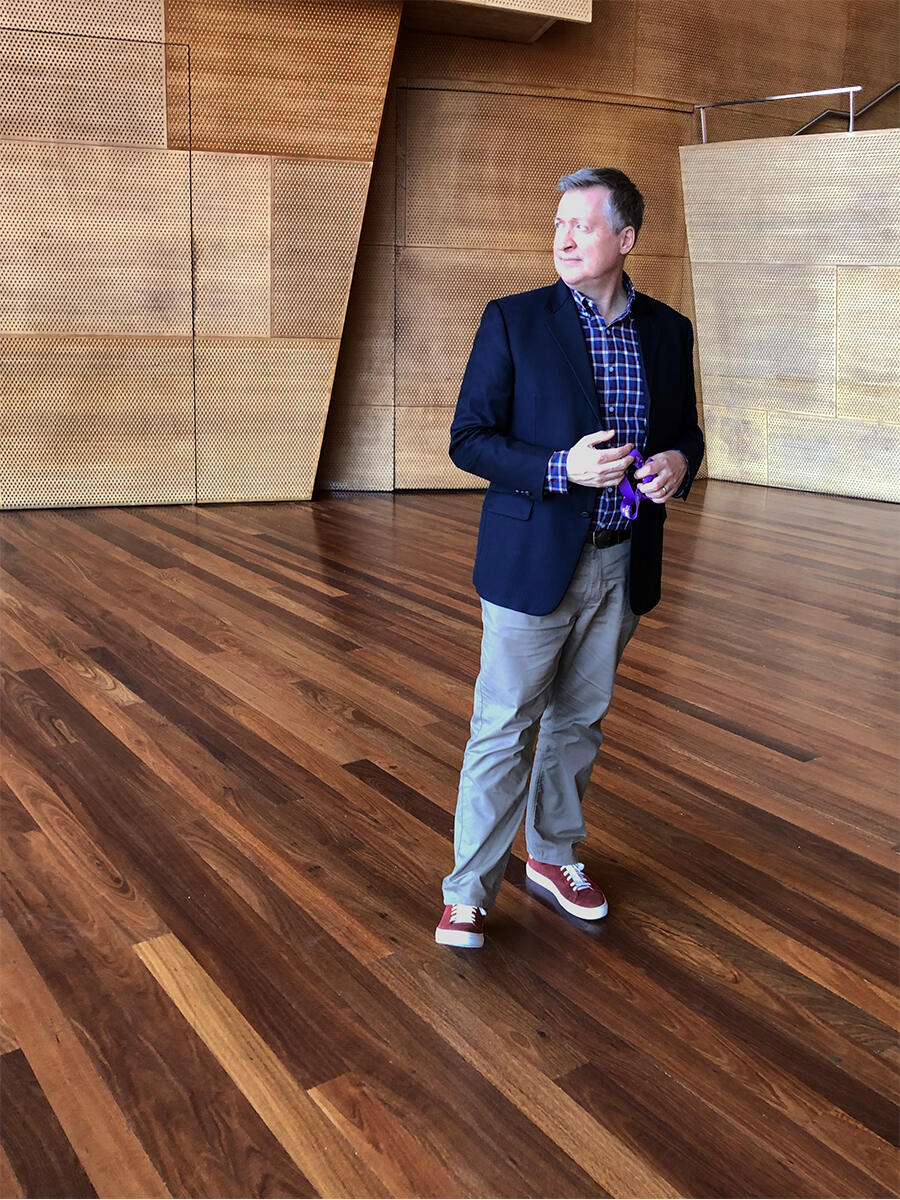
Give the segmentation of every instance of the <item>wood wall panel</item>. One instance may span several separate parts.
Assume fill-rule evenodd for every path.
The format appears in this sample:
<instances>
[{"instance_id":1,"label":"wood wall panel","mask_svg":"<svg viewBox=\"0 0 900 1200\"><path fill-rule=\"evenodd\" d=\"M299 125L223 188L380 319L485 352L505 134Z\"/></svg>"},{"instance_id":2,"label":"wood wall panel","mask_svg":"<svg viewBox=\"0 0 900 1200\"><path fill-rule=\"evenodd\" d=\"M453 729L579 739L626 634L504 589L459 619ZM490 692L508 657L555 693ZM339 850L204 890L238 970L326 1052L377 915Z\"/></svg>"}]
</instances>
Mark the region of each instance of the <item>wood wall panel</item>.
<instances>
[{"instance_id":1,"label":"wood wall panel","mask_svg":"<svg viewBox=\"0 0 900 1200\"><path fill-rule=\"evenodd\" d=\"M837 415L896 425L900 423L900 267L842 267L837 269Z\"/></svg>"},{"instance_id":2,"label":"wood wall panel","mask_svg":"<svg viewBox=\"0 0 900 1200\"><path fill-rule=\"evenodd\" d=\"M275 337L340 338L344 320L371 169L371 163L310 161L275 158L272 163L272 330Z\"/></svg>"},{"instance_id":3,"label":"wood wall panel","mask_svg":"<svg viewBox=\"0 0 900 1200\"><path fill-rule=\"evenodd\" d=\"M420 488L485 488L485 480L455 468L448 456L449 431L453 413L452 407L442 405L431 407L398 407L395 411L395 487L399 489Z\"/></svg>"},{"instance_id":4,"label":"wood wall panel","mask_svg":"<svg viewBox=\"0 0 900 1200\"><path fill-rule=\"evenodd\" d=\"M685 210L690 232L691 262L770 263L806 263L824 265L900 264L900 173L896 168L900 153L900 129L736 142L706 146L685 146L681 151L685 182Z\"/></svg>"},{"instance_id":5,"label":"wood wall panel","mask_svg":"<svg viewBox=\"0 0 900 1200\"><path fill-rule=\"evenodd\" d=\"M192 45L192 88L193 140L194 148L372 162L400 16L401 3L383 0L257 0L239 3L231 0L168 0L165 7L167 39ZM182 141L170 143L183 149Z\"/></svg>"},{"instance_id":6,"label":"wood wall panel","mask_svg":"<svg viewBox=\"0 0 900 1200\"><path fill-rule=\"evenodd\" d=\"M271 195L269 157L201 152L192 156L193 231L195 264L195 319L197 335L221 335L268 336L271 331L270 248Z\"/></svg>"},{"instance_id":7,"label":"wood wall panel","mask_svg":"<svg viewBox=\"0 0 900 1200\"><path fill-rule=\"evenodd\" d=\"M160 147L166 147L166 68L164 48L160 45L96 38L0 30L0 57L5 85L0 90L0 131L2 137ZM186 62L187 51L179 52Z\"/></svg>"},{"instance_id":8,"label":"wood wall panel","mask_svg":"<svg viewBox=\"0 0 900 1200\"><path fill-rule=\"evenodd\" d=\"M191 334L190 200L187 154L153 149L0 142L0 224L4 230L0 295L6 332L163 336Z\"/></svg>"},{"instance_id":9,"label":"wood wall panel","mask_svg":"<svg viewBox=\"0 0 900 1200\"><path fill-rule=\"evenodd\" d=\"M130 38L160 41L164 39L163 0L129 0L123 5L120 0L90 0L74 3L69 0L0 0L0 26L122 38Z\"/></svg>"},{"instance_id":10,"label":"wood wall panel","mask_svg":"<svg viewBox=\"0 0 900 1200\"><path fill-rule=\"evenodd\" d=\"M544 98L441 91L414 91L408 96L406 171L406 242L410 245L546 251L552 239L552 221L558 198L554 188L558 177L587 163L614 162L638 181L654 217L640 234L641 253L682 255L684 246L681 192L676 147L688 137L689 121L685 114L630 107L585 103Z\"/></svg>"},{"instance_id":11,"label":"wood wall panel","mask_svg":"<svg viewBox=\"0 0 900 1200\"><path fill-rule=\"evenodd\" d=\"M900 460L900 425L877 425L871 422L847 419L827 420L769 413L768 418L768 484L774 487L792 488L819 493L856 496L873 500L900 501L896 472L884 467Z\"/></svg>"},{"instance_id":12,"label":"wood wall panel","mask_svg":"<svg viewBox=\"0 0 900 1200\"><path fill-rule=\"evenodd\" d=\"M396 74L400 80L457 80L473 86L474 90L487 93L492 85L526 85L562 89L564 95L574 89L597 93L608 92L629 95L633 90L634 0L594 0L590 25L556 23L533 44L517 44L499 40L417 32L404 29L397 48Z\"/></svg>"},{"instance_id":13,"label":"wood wall panel","mask_svg":"<svg viewBox=\"0 0 900 1200\"><path fill-rule=\"evenodd\" d=\"M682 159L707 426L709 476L761 482L759 414L766 413L765 478L768 485L878 499L900 500L896 474L883 468L900 446L900 366L896 335L900 312L900 176L887 165L898 160L900 129L682 148Z\"/></svg>"},{"instance_id":14,"label":"wood wall panel","mask_svg":"<svg viewBox=\"0 0 900 1200\"><path fill-rule=\"evenodd\" d=\"M336 403L336 392L329 407L327 431L317 478L321 484L324 480L332 490L351 490L391 491L394 486L394 407L379 407Z\"/></svg>"},{"instance_id":15,"label":"wood wall panel","mask_svg":"<svg viewBox=\"0 0 900 1200\"><path fill-rule=\"evenodd\" d=\"M781 0L756 0L751 6L735 3L700 4L687 0L633 0L637 7L634 88L638 94L675 97L701 103L778 94L835 86L842 72L847 6L844 0L817 0L813 3L785 3ZM799 115L801 124L810 102L784 102L784 114Z\"/></svg>"},{"instance_id":16,"label":"wood wall panel","mask_svg":"<svg viewBox=\"0 0 900 1200\"><path fill-rule=\"evenodd\" d=\"M719 407L705 400L703 405L706 442L706 470L710 478L762 485L767 484L767 415L765 411L742 410L735 411Z\"/></svg>"},{"instance_id":17,"label":"wood wall panel","mask_svg":"<svg viewBox=\"0 0 900 1200\"><path fill-rule=\"evenodd\" d=\"M498 252L476 257L464 250L406 248L401 252L397 265L397 321L396 402L398 406L455 406L463 372L484 306L494 297L541 286L556 281L550 254ZM403 432L398 428L398 442Z\"/></svg>"},{"instance_id":18,"label":"wood wall panel","mask_svg":"<svg viewBox=\"0 0 900 1200\"><path fill-rule=\"evenodd\" d=\"M0 409L5 414L0 470L3 507L45 508L91 505L190 504L194 493L194 442L191 338L59 338L46 335L39 337L10 337L0 340Z\"/></svg>"},{"instance_id":19,"label":"wood wall panel","mask_svg":"<svg viewBox=\"0 0 900 1200\"><path fill-rule=\"evenodd\" d=\"M224 338L198 338L196 345L198 481L198 499L203 502L309 499L312 493L337 356L338 340Z\"/></svg>"},{"instance_id":20,"label":"wood wall panel","mask_svg":"<svg viewBox=\"0 0 900 1200\"><path fill-rule=\"evenodd\" d=\"M826 414L835 415L835 360L834 268L760 264L713 264L694 262L693 276L698 302L697 316L701 337L704 399L708 404L725 407Z\"/></svg>"},{"instance_id":21,"label":"wood wall panel","mask_svg":"<svg viewBox=\"0 0 900 1200\"><path fill-rule=\"evenodd\" d=\"M333 406L347 403L367 407L394 407L395 318L394 311L394 266L395 250L393 246L360 246L347 312L346 331L342 340L332 399Z\"/></svg>"}]
</instances>

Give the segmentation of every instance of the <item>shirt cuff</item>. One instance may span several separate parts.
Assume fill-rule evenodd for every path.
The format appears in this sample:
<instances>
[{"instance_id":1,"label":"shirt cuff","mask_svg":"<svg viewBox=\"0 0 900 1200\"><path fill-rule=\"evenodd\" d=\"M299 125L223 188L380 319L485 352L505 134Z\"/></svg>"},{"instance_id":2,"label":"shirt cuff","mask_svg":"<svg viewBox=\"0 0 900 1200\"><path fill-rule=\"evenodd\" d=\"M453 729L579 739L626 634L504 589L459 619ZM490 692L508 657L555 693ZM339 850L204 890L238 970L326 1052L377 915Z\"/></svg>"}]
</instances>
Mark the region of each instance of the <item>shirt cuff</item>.
<instances>
[{"instance_id":1,"label":"shirt cuff","mask_svg":"<svg viewBox=\"0 0 900 1200\"><path fill-rule=\"evenodd\" d=\"M544 494L562 494L567 493L567 450L561 450L553 453L549 460L544 485Z\"/></svg>"}]
</instances>

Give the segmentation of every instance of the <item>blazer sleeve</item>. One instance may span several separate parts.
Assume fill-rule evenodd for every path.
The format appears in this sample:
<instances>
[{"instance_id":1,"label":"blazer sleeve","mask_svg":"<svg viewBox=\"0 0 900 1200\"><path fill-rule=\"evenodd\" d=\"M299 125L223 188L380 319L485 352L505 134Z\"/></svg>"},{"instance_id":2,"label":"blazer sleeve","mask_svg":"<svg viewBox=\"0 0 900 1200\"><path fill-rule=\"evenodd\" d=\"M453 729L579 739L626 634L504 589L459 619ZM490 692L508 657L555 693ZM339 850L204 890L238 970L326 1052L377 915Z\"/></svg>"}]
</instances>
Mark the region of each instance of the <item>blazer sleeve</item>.
<instances>
[{"instance_id":1,"label":"blazer sleeve","mask_svg":"<svg viewBox=\"0 0 900 1200\"><path fill-rule=\"evenodd\" d=\"M450 432L450 459L461 469L486 479L500 488L541 500L549 458L557 447L536 445L513 436L514 423L515 367L508 331L500 305L492 300L484 311L466 368Z\"/></svg>"},{"instance_id":2,"label":"blazer sleeve","mask_svg":"<svg viewBox=\"0 0 900 1200\"><path fill-rule=\"evenodd\" d=\"M694 337L693 326L688 318L684 318L682 344L686 384L682 414L680 433L673 443L672 448L681 451L686 457L688 464L688 472L681 486L676 494L677 498L686 499L703 458L705 447L704 437L699 425L694 374L693 351Z\"/></svg>"}]
</instances>

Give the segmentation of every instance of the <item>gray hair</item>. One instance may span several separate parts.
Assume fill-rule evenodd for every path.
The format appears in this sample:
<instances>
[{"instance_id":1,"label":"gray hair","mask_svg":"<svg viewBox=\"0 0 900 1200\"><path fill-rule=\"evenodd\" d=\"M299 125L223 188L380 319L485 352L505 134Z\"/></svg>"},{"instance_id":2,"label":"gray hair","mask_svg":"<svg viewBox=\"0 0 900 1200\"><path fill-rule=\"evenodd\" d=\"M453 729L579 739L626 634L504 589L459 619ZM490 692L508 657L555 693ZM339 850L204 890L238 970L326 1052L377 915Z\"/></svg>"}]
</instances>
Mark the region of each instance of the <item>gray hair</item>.
<instances>
[{"instance_id":1,"label":"gray hair","mask_svg":"<svg viewBox=\"0 0 900 1200\"><path fill-rule=\"evenodd\" d=\"M556 188L560 193L600 186L610 190L609 207L614 232L618 233L627 226L633 226L637 238L643 220L644 202L643 197L631 180L621 171L615 168L604 167L600 168L583 168L560 178Z\"/></svg>"}]
</instances>

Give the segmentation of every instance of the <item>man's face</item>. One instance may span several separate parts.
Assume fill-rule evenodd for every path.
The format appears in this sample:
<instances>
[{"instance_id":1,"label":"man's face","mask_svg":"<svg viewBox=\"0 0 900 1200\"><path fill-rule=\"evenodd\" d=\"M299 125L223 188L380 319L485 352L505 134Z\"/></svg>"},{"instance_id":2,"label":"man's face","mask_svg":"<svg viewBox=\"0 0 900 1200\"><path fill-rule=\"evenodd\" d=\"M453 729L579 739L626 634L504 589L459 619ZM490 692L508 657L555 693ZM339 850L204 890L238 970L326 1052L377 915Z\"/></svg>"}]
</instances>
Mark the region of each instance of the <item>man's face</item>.
<instances>
[{"instance_id":1,"label":"man's face","mask_svg":"<svg viewBox=\"0 0 900 1200\"><path fill-rule=\"evenodd\" d=\"M610 225L608 204L610 193L604 186L568 191L561 196L555 220L554 261L558 273L565 283L580 290L598 283L619 269L634 243L634 229L629 225L616 234Z\"/></svg>"}]
</instances>

